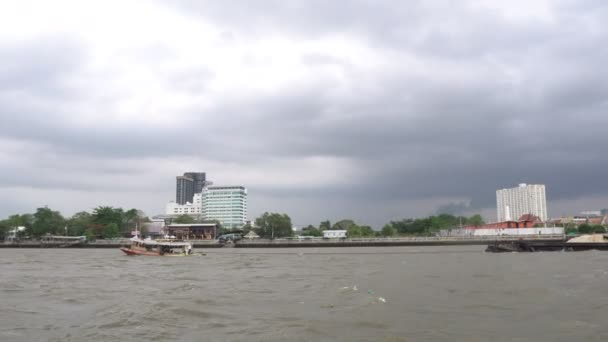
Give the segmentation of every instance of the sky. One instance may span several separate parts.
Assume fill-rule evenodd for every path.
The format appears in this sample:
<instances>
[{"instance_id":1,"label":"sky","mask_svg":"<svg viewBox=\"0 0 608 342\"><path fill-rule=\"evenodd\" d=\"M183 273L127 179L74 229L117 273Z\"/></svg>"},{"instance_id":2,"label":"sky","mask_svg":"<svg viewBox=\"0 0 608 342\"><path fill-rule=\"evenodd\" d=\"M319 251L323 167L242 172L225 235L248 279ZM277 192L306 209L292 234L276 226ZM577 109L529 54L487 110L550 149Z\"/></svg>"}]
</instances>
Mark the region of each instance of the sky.
<instances>
[{"instance_id":1,"label":"sky","mask_svg":"<svg viewBox=\"0 0 608 342\"><path fill-rule=\"evenodd\" d=\"M459 214L481 213L489 221L496 220L495 190L523 183L539 183L547 186L549 216L555 217L608 207L608 67L608 2L595 0L439 1L224 0L136 1L24 1L0 3L0 218L17 213L27 213L45 205L67 216L102 205L141 209L150 216L163 213L167 202L175 199L175 176L191 171L202 171L217 185L245 185L249 191L249 217L253 219L265 211L287 213L297 226L347 218L379 228L390 220L447 212Z\"/></svg>"}]
</instances>

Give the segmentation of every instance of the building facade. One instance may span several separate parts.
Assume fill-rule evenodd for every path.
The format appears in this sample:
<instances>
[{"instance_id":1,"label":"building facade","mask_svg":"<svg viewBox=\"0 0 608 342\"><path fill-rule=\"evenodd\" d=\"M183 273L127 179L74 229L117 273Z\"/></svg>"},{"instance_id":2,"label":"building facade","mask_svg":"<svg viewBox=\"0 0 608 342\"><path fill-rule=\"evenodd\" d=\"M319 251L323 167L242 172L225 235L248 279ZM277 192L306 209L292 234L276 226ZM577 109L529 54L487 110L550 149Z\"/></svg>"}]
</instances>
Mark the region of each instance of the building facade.
<instances>
[{"instance_id":1,"label":"building facade","mask_svg":"<svg viewBox=\"0 0 608 342\"><path fill-rule=\"evenodd\" d=\"M187 172L180 176L176 176L176 203L183 205L188 202L193 203L193 196L197 193L201 193L207 184L206 177L206 173L202 172Z\"/></svg>"},{"instance_id":2,"label":"building facade","mask_svg":"<svg viewBox=\"0 0 608 342\"><path fill-rule=\"evenodd\" d=\"M193 180L193 194L202 192L207 183L206 180L206 173L204 172L188 172L183 174L183 176L187 177Z\"/></svg>"},{"instance_id":3,"label":"building facade","mask_svg":"<svg viewBox=\"0 0 608 342\"><path fill-rule=\"evenodd\" d=\"M246 224L247 216L247 189L242 186L211 186L203 190L202 197L202 215L207 220L218 220L225 228L239 228Z\"/></svg>"},{"instance_id":4,"label":"building facade","mask_svg":"<svg viewBox=\"0 0 608 342\"><path fill-rule=\"evenodd\" d=\"M186 202L182 204L175 202L169 202L166 206L165 215L177 216L186 214L193 216L202 216L202 193L197 193L193 195L192 202Z\"/></svg>"},{"instance_id":5,"label":"building facade","mask_svg":"<svg viewBox=\"0 0 608 342\"><path fill-rule=\"evenodd\" d=\"M539 184L527 184L523 183L513 188L500 189L496 191L497 205L497 216L498 222L517 220L522 216L526 214L531 214L538 217L542 222L546 222L548 217L547 210L545 185Z\"/></svg>"},{"instance_id":6,"label":"building facade","mask_svg":"<svg viewBox=\"0 0 608 342\"><path fill-rule=\"evenodd\" d=\"M192 178L184 176L176 176L176 203L181 205L185 205L187 203L192 203L193 199L194 191L194 181Z\"/></svg>"}]
</instances>

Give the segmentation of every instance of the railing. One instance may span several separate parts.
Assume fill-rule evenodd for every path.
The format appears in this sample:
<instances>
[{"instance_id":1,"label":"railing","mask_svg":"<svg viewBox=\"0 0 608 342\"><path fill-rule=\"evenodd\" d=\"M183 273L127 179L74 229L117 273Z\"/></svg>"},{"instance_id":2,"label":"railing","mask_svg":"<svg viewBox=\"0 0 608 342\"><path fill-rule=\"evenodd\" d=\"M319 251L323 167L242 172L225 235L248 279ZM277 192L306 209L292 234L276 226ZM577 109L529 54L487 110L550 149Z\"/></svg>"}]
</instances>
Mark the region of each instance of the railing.
<instances>
[{"instance_id":1,"label":"railing","mask_svg":"<svg viewBox=\"0 0 608 342\"><path fill-rule=\"evenodd\" d=\"M127 245L131 244L131 240L127 238L116 238L112 239L101 239L92 241L88 241L87 244L92 245L99 245L114 244Z\"/></svg>"},{"instance_id":2,"label":"railing","mask_svg":"<svg viewBox=\"0 0 608 342\"><path fill-rule=\"evenodd\" d=\"M560 234L548 235L509 235L487 236L452 236L448 237L428 236L396 237L355 238L323 238L319 237L303 238L291 238L263 239L241 240L237 243L263 244L282 243L292 243L296 244L317 243L338 243L361 242L437 242L468 241L486 241L490 242L497 241L542 240L565 240L565 235Z\"/></svg>"},{"instance_id":3,"label":"railing","mask_svg":"<svg viewBox=\"0 0 608 342\"><path fill-rule=\"evenodd\" d=\"M567 236L560 234L552 235L509 235L487 236L413 236L391 237L347 238L324 238L320 237L298 238L256 239L243 239L236 242L236 244L250 245L273 244L307 245L318 244L342 244L346 245L350 243L356 244L373 243L414 243L439 243L444 242L447 244L454 242L466 243L467 241L472 243L477 242L489 242L487 243L506 241L537 241L542 240L565 241ZM130 244L132 240L125 238L117 238L113 239L102 239L94 241L86 241L87 245L100 247L126 245ZM32 245L41 244L41 240L22 240L24 241L6 242L0 242L0 244L7 246L12 245ZM194 243L198 245L202 244L215 245L219 244L218 240L190 240L189 242Z\"/></svg>"}]
</instances>

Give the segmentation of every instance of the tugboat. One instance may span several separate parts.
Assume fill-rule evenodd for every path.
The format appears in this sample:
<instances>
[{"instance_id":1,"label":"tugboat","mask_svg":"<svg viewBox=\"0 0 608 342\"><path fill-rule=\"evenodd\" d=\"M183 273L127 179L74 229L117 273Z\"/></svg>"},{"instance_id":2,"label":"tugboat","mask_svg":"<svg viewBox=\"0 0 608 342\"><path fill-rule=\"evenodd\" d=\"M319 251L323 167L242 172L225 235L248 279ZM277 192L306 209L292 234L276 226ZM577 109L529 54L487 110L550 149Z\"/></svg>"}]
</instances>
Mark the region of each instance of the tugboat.
<instances>
[{"instance_id":1,"label":"tugboat","mask_svg":"<svg viewBox=\"0 0 608 342\"><path fill-rule=\"evenodd\" d=\"M162 256L186 256L193 255L191 243L169 238L154 240L149 238L143 239L136 237L131 238L131 245L127 247L122 247L119 249L128 255Z\"/></svg>"}]
</instances>

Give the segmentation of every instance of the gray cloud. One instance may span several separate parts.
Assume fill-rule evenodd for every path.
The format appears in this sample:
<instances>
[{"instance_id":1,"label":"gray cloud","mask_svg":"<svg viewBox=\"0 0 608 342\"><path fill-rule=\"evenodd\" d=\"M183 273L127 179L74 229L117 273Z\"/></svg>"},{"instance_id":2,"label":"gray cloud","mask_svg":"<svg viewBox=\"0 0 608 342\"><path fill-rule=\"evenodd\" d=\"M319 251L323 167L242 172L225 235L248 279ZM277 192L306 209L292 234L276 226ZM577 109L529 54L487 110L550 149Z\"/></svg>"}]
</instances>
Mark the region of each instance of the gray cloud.
<instances>
[{"instance_id":1,"label":"gray cloud","mask_svg":"<svg viewBox=\"0 0 608 342\"><path fill-rule=\"evenodd\" d=\"M393 218L444 211L486 210L494 205L496 189L523 182L546 183L550 199L563 203L584 197L605 198L607 194L606 168L608 76L603 68L608 52L604 47L608 31L601 23L608 19L608 7L602 2L555 2L548 20L532 18L514 19L499 11L442 1L372 3L354 0L346 9L342 3L322 1L279 1L245 5L241 2L180 1L177 5L163 5L181 15L216 25L225 44L254 41L279 34L295 43L343 34L383 59L372 67L361 66L359 56L330 51L305 52L297 59L306 77L271 89L213 88L224 76L207 61L180 64L178 54L167 45L151 45L134 53L141 65L129 65L156 81L163 95L189 99L182 105L168 109L160 123L151 119L163 104L161 97L152 95L136 105L136 114L128 120L119 120L123 102L139 92L120 88L122 73L91 76L91 45L71 36L43 36L34 40L0 43L0 137L21 148L0 147L0 188L63 189L120 196L122 203L130 202L124 192L155 192L160 203L156 207L148 203L147 211L162 211L162 199L173 187L173 176L193 167L210 172L209 176L221 182L243 179L233 170L262 170L280 161L296 164L292 184L274 184L264 177L248 178L254 216L272 203L295 216L297 221L314 222L323 219L304 207L318 208L327 217L329 203L338 203L335 215L356 217L376 225ZM319 170L308 169L307 158L347 161L353 172L339 170L329 162ZM295 181L315 170L336 177L338 184ZM240 86L264 81L242 78ZM134 195L130 206L138 207L138 200ZM258 65L250 60L249 69L254 70ZM608 206L598 199L597 208Z\"/></svg>"}]
</instances>

